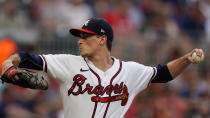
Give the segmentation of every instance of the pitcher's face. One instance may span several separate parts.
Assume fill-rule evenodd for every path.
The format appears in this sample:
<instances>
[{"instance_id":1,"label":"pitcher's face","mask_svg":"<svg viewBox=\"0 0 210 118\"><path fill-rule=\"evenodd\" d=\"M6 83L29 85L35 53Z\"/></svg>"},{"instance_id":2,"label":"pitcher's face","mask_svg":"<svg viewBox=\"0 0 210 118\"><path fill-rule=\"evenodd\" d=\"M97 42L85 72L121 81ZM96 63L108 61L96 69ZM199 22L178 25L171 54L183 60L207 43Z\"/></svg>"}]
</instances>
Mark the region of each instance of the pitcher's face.
<instances>
[{"instance_id":1,"label":"pitcher's face","mask_svg":"<svg viewBox=\"0 0 210 118\"><path fill-rule=\"evenodd\" d=\"M89 56L94 55L94 54L97 50L99 47L99 40L100 42L99 37L98 35L94 35L86 33L81 33L80 36L80 40L79 38L78 44L80 52L80 54L82 57L86 57Z\"/></svg>"}]
</instances>

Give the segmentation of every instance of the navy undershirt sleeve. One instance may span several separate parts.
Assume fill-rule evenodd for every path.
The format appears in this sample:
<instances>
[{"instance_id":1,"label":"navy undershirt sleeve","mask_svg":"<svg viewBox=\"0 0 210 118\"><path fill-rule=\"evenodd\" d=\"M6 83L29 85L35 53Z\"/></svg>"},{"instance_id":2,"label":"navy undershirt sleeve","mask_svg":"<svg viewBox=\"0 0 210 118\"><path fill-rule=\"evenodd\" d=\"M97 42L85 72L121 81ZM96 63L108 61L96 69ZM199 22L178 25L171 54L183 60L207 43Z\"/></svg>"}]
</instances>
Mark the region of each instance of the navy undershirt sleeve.
<instances>
[{"instance_id":1,"label":"navy undershirt sleeve","mask_svg":"<svg viewBox=\"0 0 210 118\"><path fill-rule=\"evenodd\" d=\"M41 57L37 55L31 55L25 52L18 52L16 53L20 56L21 60L20 64L19 65L20 68L24 68L38 70L43 70L43 61Z\"/></svg>"},{"instance_id":2,"label":"navy undershirt sleeve","mask_svg":"<svg viewBox=\"0 0 210 118\"><path fill-rule=\"evenodd\" d=\"M172 80L173 78L170 73L168 69L167 65L162 65L164 66L158 65L157 65L156 69L157 67L157 73L155 77L151 82L152 83L165 83Z\"/></svg>"}]
</instances>

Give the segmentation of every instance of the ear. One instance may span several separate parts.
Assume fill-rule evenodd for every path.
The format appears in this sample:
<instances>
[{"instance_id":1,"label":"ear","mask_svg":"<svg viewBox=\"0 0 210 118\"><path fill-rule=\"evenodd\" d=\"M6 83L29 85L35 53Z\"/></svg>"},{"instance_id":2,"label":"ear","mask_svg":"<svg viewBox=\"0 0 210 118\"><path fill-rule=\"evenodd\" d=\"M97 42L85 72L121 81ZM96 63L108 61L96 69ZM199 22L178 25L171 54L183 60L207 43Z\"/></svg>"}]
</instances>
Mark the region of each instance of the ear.
<instances>
[{"instance_id":1,"label":"ear","mask_svg":"<svg viewBox=\"0 0 210 118\"><path fill-rule=\"evenodd\" d=\"M105 45L107 40L107 36L104 35L99 38L101 39L99 43L101 45Z\"/></svg>"}]
</instances>

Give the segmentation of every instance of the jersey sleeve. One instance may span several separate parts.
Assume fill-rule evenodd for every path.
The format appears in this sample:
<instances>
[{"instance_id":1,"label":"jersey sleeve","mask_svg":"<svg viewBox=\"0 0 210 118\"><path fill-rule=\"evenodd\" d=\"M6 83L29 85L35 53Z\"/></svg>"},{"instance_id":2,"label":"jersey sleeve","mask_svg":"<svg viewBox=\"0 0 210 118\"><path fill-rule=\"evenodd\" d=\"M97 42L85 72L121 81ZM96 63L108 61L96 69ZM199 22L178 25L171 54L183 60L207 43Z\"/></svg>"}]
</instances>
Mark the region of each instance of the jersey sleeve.
<instances>
[{"instance_id":1,"label":"jersey sleeve","mask_svg":"<svg viewBox=\"0 0 210 118\"><path fill-rule=\"evenodd\" d=\"M25 68L29 69L38 70L38 71L43 70L43 61L41 57L37 55L33 55L25 52L18 52L15 54L18 54L21 59L20 64L19 62L19 67L21 68Z\"/></svg>"},{"instance_id":2,"label":"jersey sleeve","mask_svg":"<svg viewBox=\"0 0 210 118\"><path fill-rule=\"evenodd\" d=\"M60 83L64 82L66 77L65 76L66 73L71 73L71 66L72 68L70 61L71 63L71 61L73 57L74 56L63 54L59 54L55 55L50 54L46 55L40 55L44 63L43 66L43 71L45 71L49 77L54 79Z\"/></svg>"},{"instance_id":3,"label":"jersey sleeve","mask_svg":"<svg viewBox=\"0 0 210 118\"><path fill-rule=\"evenodd\" d=\"M137 63L133 62L129 65L131 66L132 74L134 77L133 83L135 88L135 92L138 93L144 89L149 85L156 75L157 71L156 67L147 66Z\"/></svg>"}]
</instances>

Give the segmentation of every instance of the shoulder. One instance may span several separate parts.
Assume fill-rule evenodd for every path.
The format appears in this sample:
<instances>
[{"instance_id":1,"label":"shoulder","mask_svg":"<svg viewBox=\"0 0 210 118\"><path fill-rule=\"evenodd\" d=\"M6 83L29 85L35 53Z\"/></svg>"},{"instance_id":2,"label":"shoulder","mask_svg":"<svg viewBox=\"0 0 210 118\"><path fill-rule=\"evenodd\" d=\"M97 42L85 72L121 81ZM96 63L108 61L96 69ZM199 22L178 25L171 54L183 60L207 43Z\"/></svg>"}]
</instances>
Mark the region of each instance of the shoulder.
<instances>
[{"instance_id":1,"label":"shoulder","mask_svg":"<svg viewBox=\"0 0 210 118\"><path fill-rule=\"evenodd\" d=\"M67 58L74 58L72 59L76 58L75 59L83 58L80 56L68 54L47 54L45 55L41 55L48 58L56 58L60 59Z\"/></svg>"},{"instance_id":2,"label":"shoulder","mask_svg":"<svg viewBox=\"0 0 210 118\"><path fill-rule=\"evenodd\" d=\"M137 62L131 61L122 61L124 66L129 67L133 68L132 67L134 68L139 67L143 67L144 65Z\"/></svg>"},{"instance_id":3,"label":"shoulder","mask_svg":"<svg viewBox=\"0 0 210 118\"><path fill-rule=\"evenodd\" d=\"M75 55L69 54L47 54L45 55L41 55L42 57L49 61L51 60L52 61L79 61L83 60L83 57Z\"/></svg>"},{"instance_id":4,"label":"shoulder","mask_svg":"<svg viewBox=\"0 0 210 118\"><path fill-rule=\"evenodd\" d=\"M151 66L147 66L143 64L137 63L139 62L129 61L123 61L123 65L125 69L130 71L137 72L141 72L139 71L143 72L149 69L153 69L152 68Z\"/></svg>"}]
</instances>

